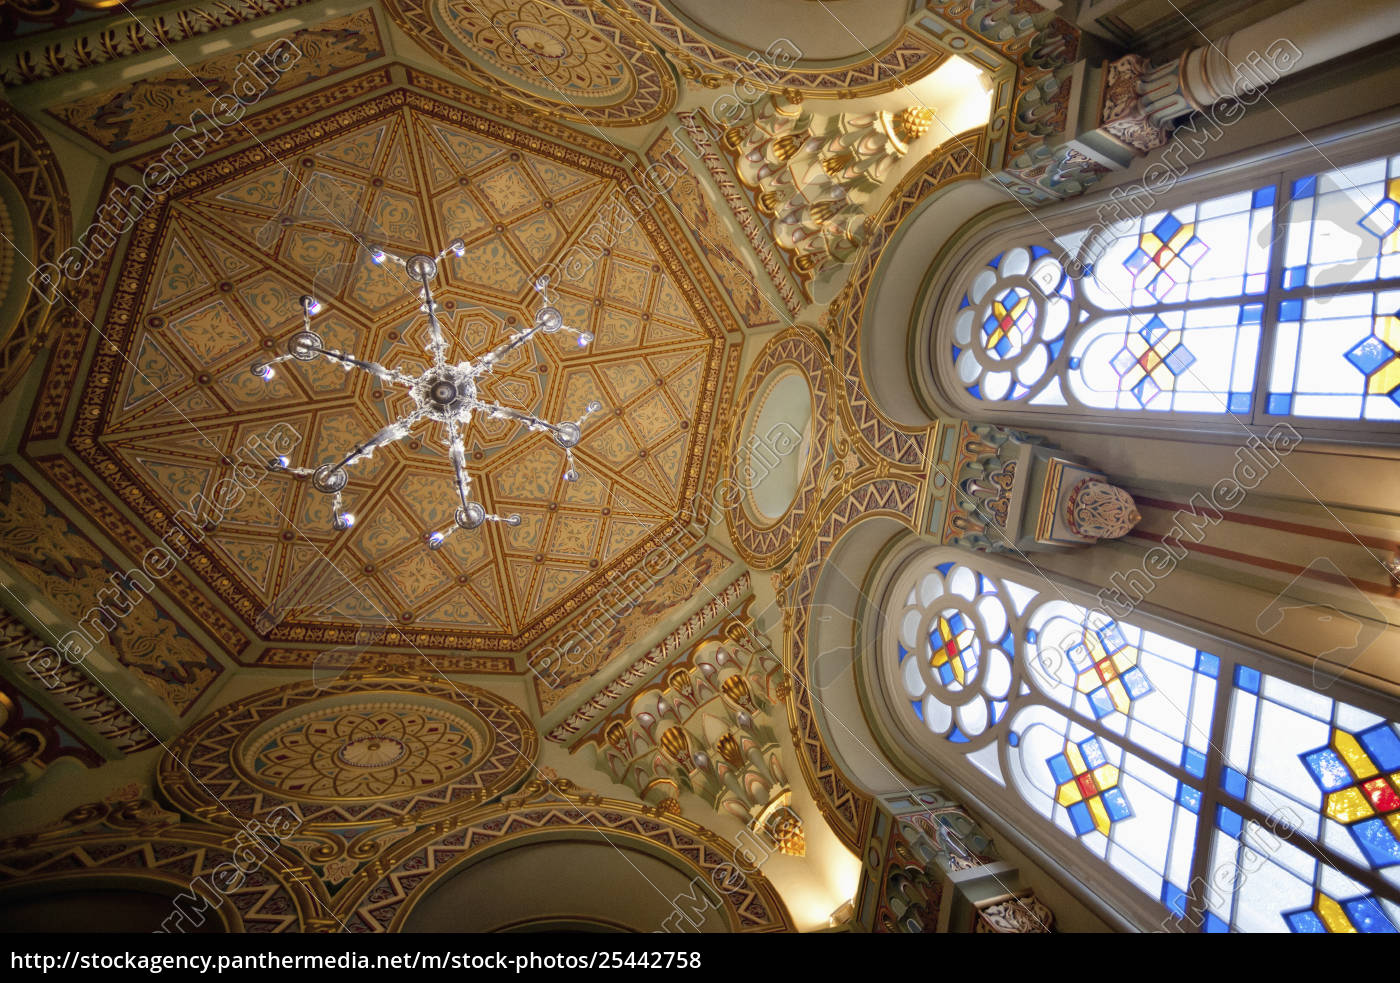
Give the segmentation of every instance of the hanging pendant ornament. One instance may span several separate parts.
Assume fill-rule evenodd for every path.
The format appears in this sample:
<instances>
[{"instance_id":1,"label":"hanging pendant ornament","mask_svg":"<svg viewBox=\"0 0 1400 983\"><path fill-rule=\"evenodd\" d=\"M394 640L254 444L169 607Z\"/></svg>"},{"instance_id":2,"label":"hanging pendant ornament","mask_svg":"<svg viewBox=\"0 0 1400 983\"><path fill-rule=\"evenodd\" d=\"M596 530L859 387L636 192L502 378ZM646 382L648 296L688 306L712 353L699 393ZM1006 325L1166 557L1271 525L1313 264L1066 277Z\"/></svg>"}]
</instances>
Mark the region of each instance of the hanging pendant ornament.
<instances>
[{"instance_id":1,"label":"hanging pendant ornament","mask_svg":"<svg viewBox=\"0 0 1400 983\"><path fill-rule=\"evenodd\" d=\"M543 301L530 327L512 333L506 341L475 360L449 362L448 345L439 317L441 309L432 296L431 283L449 252L462 257L466 245L459 237L435 257L416 255L404 259L380 247L369 250L374 264L392 263L402 267L419 288L420 308L428 321L431 365L416 376L327 347L311 327L311 320L323 306L312 296L301 297L303 327L289 339L286 353L252 366L252 373L267 382L274 378L276 365L291 360L310 362L321 357L348 371L362 370L389 384L406 388L414 408L350 450L338 460L315 467L293 467L285 455L267 462L269 469L308 479L316 491L332 496L333 527L343 531L355 526L355 516L345 509L343 493L349 479L348 469L380 448L407 437L419 422L438 423L454 472L456 506L452 525L424 536L430 549L439 549L456 529L473 530L490 521L518 527L522 519L517 513L503 517L489 512L472 497L471 477L466 468L465 433L475 412L493 419L513 421L532 431L548 433L565 454L564 481L578 481L572 450L581 441L584 421L603 407L598 401L589 402L578 420L552 423L525 411L480 399L477 386L499 363L538 334L572 333L582 349L592 342L593 334L566 325L549 292L549 277L541 276L533 285Z\"/></svg>"}]
</instances>

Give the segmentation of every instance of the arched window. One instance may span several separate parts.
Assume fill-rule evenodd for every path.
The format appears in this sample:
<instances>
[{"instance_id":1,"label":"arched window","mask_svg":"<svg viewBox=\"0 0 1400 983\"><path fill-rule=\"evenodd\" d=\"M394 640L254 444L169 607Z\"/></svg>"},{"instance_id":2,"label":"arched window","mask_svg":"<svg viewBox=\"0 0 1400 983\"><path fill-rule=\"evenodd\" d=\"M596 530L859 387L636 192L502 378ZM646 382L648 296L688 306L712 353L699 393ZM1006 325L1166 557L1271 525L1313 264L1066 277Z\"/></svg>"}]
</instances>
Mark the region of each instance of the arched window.
<instances>
[{"instance_id":1,"label":"arched window","mask_svg":"<svg viewBox=\"0 0 1400 983\"><path fill-rule=\"evenodd\" d=\"M1317 173L1279 172L1257 175L1225 192L1182 201L1186 188L1157 200L1144 190L1101 201L1093 221L1081 211L1071 225L1027 219L996 236L997 245L974 250L941 296L933 344L936 375L954 399L971 412L986 414L988 406L1074 415L1131 414L1147 422L1178 418L1268 427L1283 422L1316 430L1400 430L1400 155Z\"/></svg>"},{"instance_id":2,"label":"arched window","mask_svg":"<svg viewBox=\"0 0 1400 983\"><path fill-rule=\"evenodd\" d=\"M1400 733L1393 704L1339 682L1314 690L1307 669L1229 646L1138 613L1119 621L1086 607L1067 589L1033 586L1013 565L937 546L910 556L889 581L877 650L884 695L905 738L984 804L1090 884L1102 885L1104 865L1120 875L1119 898L1140 890L1134 909L1146 927L1212 931L1389 932L1400 930Z\"/></svg>"}]
</instances>

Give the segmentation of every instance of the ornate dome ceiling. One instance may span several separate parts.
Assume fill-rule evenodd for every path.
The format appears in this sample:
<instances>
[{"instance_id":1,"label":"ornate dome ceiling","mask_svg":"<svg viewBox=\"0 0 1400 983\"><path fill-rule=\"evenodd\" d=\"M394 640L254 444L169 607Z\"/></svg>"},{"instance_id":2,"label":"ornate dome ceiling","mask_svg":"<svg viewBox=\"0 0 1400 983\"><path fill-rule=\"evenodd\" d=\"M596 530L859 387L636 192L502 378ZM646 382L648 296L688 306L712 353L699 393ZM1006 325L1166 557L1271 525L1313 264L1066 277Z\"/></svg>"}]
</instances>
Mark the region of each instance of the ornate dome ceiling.
<instances>
[{"instance_id":1,"label":"ornate dome ceiling","mask_svg":"<svg viewBox=\"0 0 1400 983\"><path fill-rule=\"evenodd\" d=\"M531 317L534 278L550 270L565 321L597 336L586 352L559 334L513 354L486 386L488 398L554 419L575 419L594 398L604 403L578 453L580 481L562 482L563 456L552 442L503 422L477 419L467 434L468 461L487 509L523 516L520 527L495 526L452 538L440 553L425 550L422 532L451 520L450 464L427 427L358 467L347 492L363 519L349 534L333 531L327 497L281 476L263 476L197 547L208 561L194 566L221 602L275 640L344 642L368 621L412 626L411 645L513 651L549 627L661 534L696 487L726 362L725 325L708 305L723 309L701 266L678 251L683 237L663 210L623 222L617 207L628 172L597 155L611 149L602 141L552 140L408 90L397 89L286 137L191 170L180 189L145 219L117 264L117 288L97 369L74 380L71 362L49 376L50 392L76 387L82 409L63 435L68 449L101 476L101 494L138 514L158 533L193 502L213 501L243 452L277 425L295 432L294 462L329 459L398 415L397 394L323 364L286 366L268 385L248 373L249 362L282 344L299 319L298 296L309 287L327 307L315 324L328 345L392 366L422 364L427 337L415 296L356 241L411 253L460 235L466 255L446 264L441 296L455 355L480 354ZM280 625L257 624L260 613L296 608ZM452 94L485 110L490 101L463 91Z\"/></svg>"}]
</instances>

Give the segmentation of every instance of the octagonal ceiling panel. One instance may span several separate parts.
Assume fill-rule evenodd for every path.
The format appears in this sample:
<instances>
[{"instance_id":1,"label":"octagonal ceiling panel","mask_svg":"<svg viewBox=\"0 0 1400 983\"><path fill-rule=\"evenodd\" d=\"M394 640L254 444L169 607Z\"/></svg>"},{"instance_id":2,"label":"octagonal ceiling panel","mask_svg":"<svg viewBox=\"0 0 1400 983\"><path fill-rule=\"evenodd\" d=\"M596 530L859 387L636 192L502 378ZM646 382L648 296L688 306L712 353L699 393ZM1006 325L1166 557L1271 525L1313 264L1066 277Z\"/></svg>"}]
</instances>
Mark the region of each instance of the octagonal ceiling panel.
<instances>
[{"instance_id":1,"label":"octagonal ceiling panel","mask_svg":"<svg viewBox=\"0 0 1400 983\"><path fill-rule=\"evenodd\" d=\"M407 395L322 362L284 364L268 384L248 371L299 327L299 295L310 290L326 305L312 325L329 346L413 372L424 364L427 333L401 269L375 266L357 240L412 254L464 237L466 257L447 261L437 283L455 358L479 354L530 320L539 300L529 284L567 252L615 197L626 172L614 164L419 96L398 94L303 128L293 151L276 157L254 150L191 171L185 186L143 224L119 264L120 289L108 321L122 326L110 372L90 372L72 445L113 492L156 527L229 476L238 450L282 423L304 438L289 455L296 465L314 465L337 457L404 411ZM453 491L441 433L428 426L352 468L346 503L361 519L349 533L333 532L328 498L286 475L266 474L201 544L210 562L191 564L219 597L251 625L260 611L295 600L269 637L305 642L346 640L367 624L413 625L415 644L513 651L552 625L661 532L696 486L725 355L724 331L702 299L714 286L695 281L654 215L613 232L605 253L576 279L555 279L556 300L568 323L597 336L587 351L561 332L514 353L484 386L487 397L554 419L576 419L591 399L603 402L576 454L581 481L563 483L564 456L551 440L498 421L473 421L465 442L477 493L489 510L522 515L520 527L493 526L453 536L439 553L426 550L423 533L450 523Z\"/></svg>"}]
</instances>

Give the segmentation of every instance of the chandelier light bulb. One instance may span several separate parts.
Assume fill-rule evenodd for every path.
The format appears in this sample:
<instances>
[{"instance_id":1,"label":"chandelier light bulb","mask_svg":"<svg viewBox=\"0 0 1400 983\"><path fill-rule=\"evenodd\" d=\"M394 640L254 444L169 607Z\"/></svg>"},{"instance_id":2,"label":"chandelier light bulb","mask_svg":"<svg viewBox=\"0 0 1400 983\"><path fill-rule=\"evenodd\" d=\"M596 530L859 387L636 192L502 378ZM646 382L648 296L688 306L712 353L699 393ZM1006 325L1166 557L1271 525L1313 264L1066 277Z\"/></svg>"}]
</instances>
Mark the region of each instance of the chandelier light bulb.
<instances>
[{"instance_id":1,"label":"chandelier light bulb","mask_svg":"<svg viewBox=\"0 0 1400 983\"><path fill-rule=\"evenodd\" d=\"M475 414L516 423L530 432L548 432L566 457L564 479L571 482L578 480L572 452L582 439L582 425L587 416L603 408L593 400L579 420L554 423L537 417L533 413L481 398L478 386L504 357L542 333L566 331L577 335L581 347L589 343L594 335L567 325L548 292L549 277L540 277L534 284L543 301L528 329L512 333L506 342L473 360L449 361L449 344L440 319L443 308L433 299L431 283L447 255L464 256L467 244L457 237L436 257L421 254L403 258L378 247L370 248L371 260L379 266L390 260L412 280L412 288L422 300L420 310L427 322L431 365L414 375L325 346L320 336L311 330L311 318L324 308L320 301L308 294L300 298L303 326L289 338L285 353L251 368L264 381L273 378L273 364L293 359L300 361L329 360L347 371L360 370L375 376L380 382L405 388L412 404L402 415L336 459L310 467L294 467L284 455L269 461L269 467L299 478L309 478L314 490L332 497L333 527L342 532L354 527L355 516L343 508L343 494L349 479L349 469L378 450L408 436L420 422L435 425L453 467L453 494L456 500L453 525L425 536L427 548L437 550L455 529L473 530L490 521L518 528L523 520L517 512L504 517L489 512L471 496L472 479L466 468L465 432Z\"/></svg>"},{"instance_id":2,"label":"chandelier light bulb","mask_svg":"<svg viewBox=\"0 0 1400 983\"><path fill-rule=\"evenodd\" d=\"M578 341L579 347L585 347L591 343L594 339L594 335L590 332L584 331L579 334Z\"/></svg>"}]
</instances>

